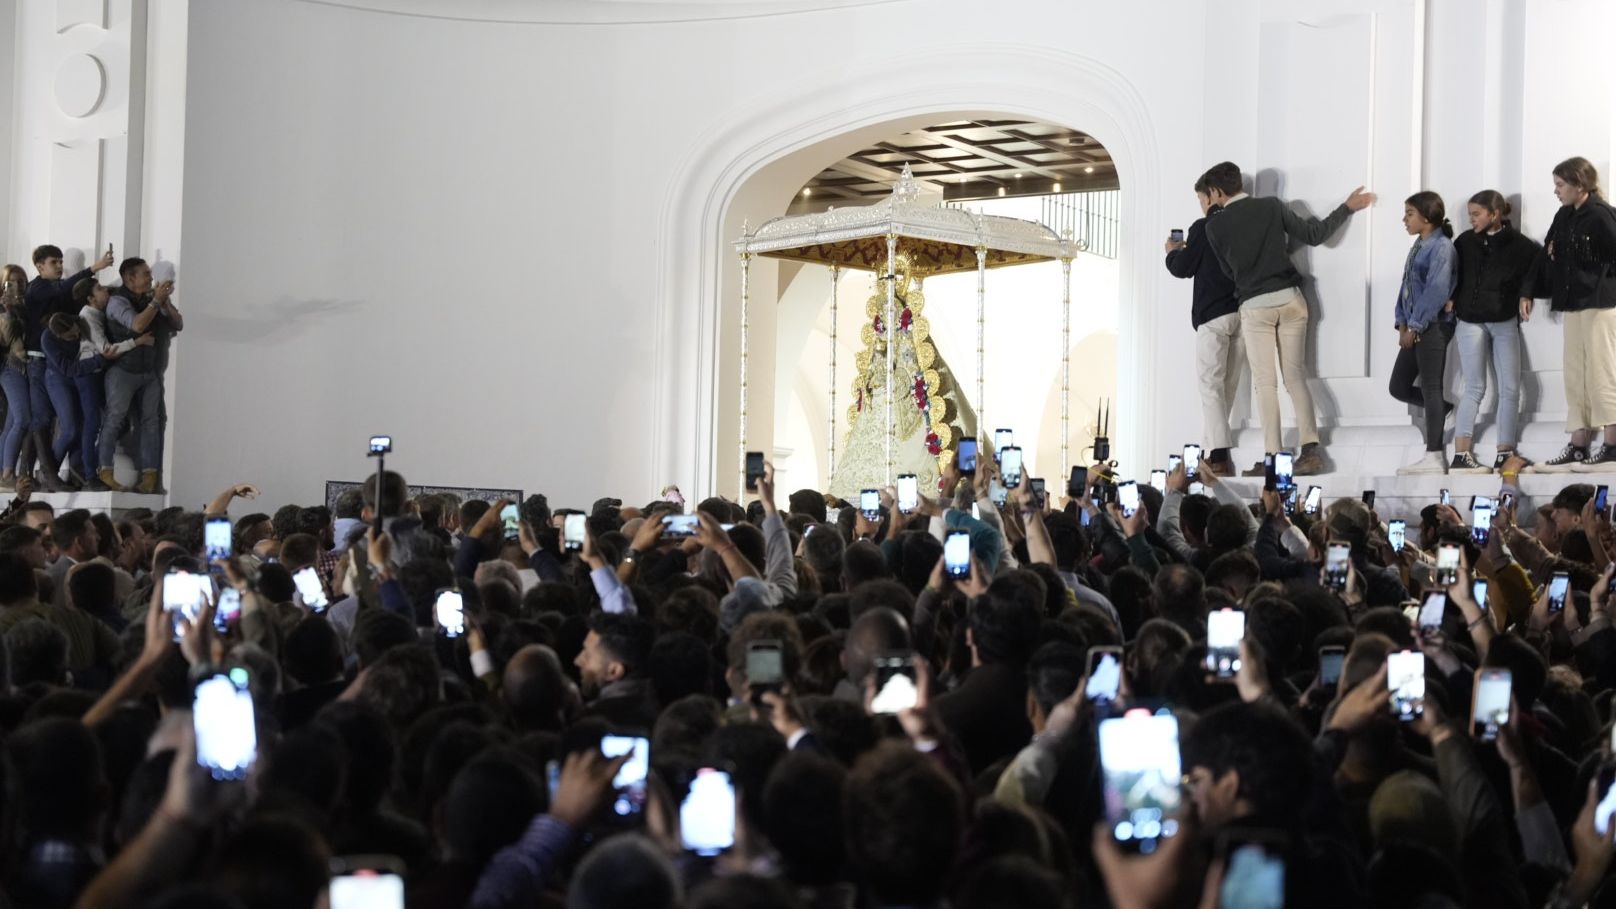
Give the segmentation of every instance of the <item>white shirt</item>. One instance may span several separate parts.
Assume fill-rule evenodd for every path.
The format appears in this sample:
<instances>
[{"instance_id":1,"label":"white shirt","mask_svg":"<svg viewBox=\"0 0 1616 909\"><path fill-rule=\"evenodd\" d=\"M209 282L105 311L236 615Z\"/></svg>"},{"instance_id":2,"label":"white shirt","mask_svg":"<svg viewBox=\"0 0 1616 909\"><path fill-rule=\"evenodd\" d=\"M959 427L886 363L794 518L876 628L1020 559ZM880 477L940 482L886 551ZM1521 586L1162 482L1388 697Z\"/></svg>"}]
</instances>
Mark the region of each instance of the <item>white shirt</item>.
<instances>
[{"instance_id":1,"label":"white shirt","mask_svg":"<svg viewBox=\"0 0 1616 909\"><path fill-rule=\"evenodd\" d=\"M87 304L79 311L79 316L89 328L90 337L81 339L79 360L99 355L108 345L106 331L105 312ZM132 350L136 345L134 339L129 339L114 346L119 354Z\"/></svg>"}]
</instances>

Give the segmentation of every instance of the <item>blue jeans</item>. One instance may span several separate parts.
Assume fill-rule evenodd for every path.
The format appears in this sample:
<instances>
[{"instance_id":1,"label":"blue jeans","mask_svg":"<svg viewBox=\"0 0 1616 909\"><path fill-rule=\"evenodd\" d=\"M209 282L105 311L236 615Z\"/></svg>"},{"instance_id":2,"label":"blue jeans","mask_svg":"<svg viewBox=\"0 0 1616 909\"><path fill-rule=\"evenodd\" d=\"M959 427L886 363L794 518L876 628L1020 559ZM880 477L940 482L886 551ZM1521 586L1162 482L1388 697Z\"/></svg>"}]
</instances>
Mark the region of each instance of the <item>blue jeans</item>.
<instances>
[{"instance_id":1,"label":"blue jeans","mask_svg":"<svg viewBox=\"0 0 1616 909\"><path fill-rule=\"evenodd\" d=\"M78 376L75 381L82 424L80 436L80 456L83 460L83 475L87 477L97 471L101 465L97 444L102 422L104 395L103 385L104 377L102 373Z\"/></svg>"},{"instance_id":2,"label":"blue jeans","mask_svg":"<svg viewBox=\"0 0 1616 909\"><path fill-rule=\"evenodd\" d=\"M134 428L137 442L134 457L138 469L145 470L160 470L162 458L162 427L161 423L162 389L161 376L155 372L137 373L114 366L106 372L104 428L98 446L99 463L112 466L118 440L115 428L120 427L133 410L136 414Z\"/></svg>"},{"instance_id":3,"label":"blue jeans","mask_svg":"<svg viewBox=\"0 0 1616 909\"><path fill-rule=\"evenodd\" d=\"M31 430L48 430L51 426L53 411L45 377L47 370L47 361L42 357L28 356L28 376L31 419L27 428Z\"/></svg>"},{"instance_id":4,"label":"blue jeans","mask_svg":"<svg viewBox=\"0 0 1616 909\"><path fill-rule=\"evenodd\" d=\"M6 398L8 407L3 431L0 435L0 464L7 473L15 471L23 436L30 431L31 415L29 384L25 369L6 364L0 371L0 386Z\"/></svg>"},{"instance_id":5,"label":"blue jeans","mask_svg":"<svg viewBox=\"0 0 1616 909\"><path fill-rule=\"evenodd\" d=\"M1464 385L1456 419L1456 438L1471 437L1486 388L1488 362L1492 363L1496 375L1498 447L1513 448L1517 441L1520 388L1520 326L1516 319L1506 321L1482 323L1459 322L1455 337Z\"/></svg>"},{"instance_id":6,"label":"blue jeans","mask_svg":"<svg viewBox=\"0 0 1616 909\"><path fill-rule=\"evenodd\" d=\"M83 463L78 463L81 459L77 446L80 428L76 403L77 393L73 380L64 374L48 369L45 376L46 388L56 416L56 430L52 445L52 453L55 463L60 464L65 456L70 458L74 470L83 475Z\"/></svg>"}]
</instances>

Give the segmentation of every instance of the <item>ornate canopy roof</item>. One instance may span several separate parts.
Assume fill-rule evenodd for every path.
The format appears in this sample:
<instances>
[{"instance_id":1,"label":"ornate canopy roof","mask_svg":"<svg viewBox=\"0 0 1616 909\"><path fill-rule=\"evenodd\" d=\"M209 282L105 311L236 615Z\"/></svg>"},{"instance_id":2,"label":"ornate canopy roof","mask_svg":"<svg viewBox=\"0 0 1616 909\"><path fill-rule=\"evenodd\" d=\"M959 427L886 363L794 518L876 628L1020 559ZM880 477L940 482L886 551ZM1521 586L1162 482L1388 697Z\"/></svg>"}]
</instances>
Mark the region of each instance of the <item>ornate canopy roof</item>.
<instances>
[{"instance_id":1,"label":"ornate canopy roof","mask_svg":"<svg viewBox=\"0 0 1616 909\"><path fill-rule=\"evenodd\" d=\"M919 202L917 184L907 167L890 197L870 206L834 209L823 213L772 219L734 243L739 253L879 272L885 269L888 235L897 235L899 254L908 257L916 271L926 275L976 270L978 248L985 248L987 269L1076 257L1083 245L1061 237L1044 224L1020 219L980 214Z\"/></svg>"}]
</instances>

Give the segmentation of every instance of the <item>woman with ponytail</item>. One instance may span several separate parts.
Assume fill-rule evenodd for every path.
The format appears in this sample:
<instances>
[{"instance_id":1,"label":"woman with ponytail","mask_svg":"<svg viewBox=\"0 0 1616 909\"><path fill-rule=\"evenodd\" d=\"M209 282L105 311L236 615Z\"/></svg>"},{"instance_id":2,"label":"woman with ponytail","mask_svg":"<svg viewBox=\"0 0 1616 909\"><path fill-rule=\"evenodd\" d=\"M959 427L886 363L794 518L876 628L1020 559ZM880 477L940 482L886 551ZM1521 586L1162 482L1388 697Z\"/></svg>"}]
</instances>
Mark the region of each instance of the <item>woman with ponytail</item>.
<instances>
[{"instance_id":1,"label":"woman with ponytail","mask_svg":"<svg viewBox=\"0 0 1616 909\"><path fill-rule=\"evenodd\" d=\"M1454 241L1457 257L1457 284L1450 304L1457 319L1455 338L1464 387L1456 418L1455 451L1449 473L1487 474L1500 469L1509 458L1517 456L1521 360L1520 322L1529 319L1531 310L1530 281L1540 248L1534 241L1515 230L1510 222L1511 205L1497 190L1485 190L1470 197L1467 213L1471 227ZM1489 362L1496 377L1497 411L1497 450L1491 468L1478 461L1472 450L1474 427L1486 389Z\"/></svg>"},{"instance_id":2,"label":"woman with ponytail","mask_svg":"<svg viewBox=\"0 0 1616 909\"><path fill-rule=\"evenodd\" d=\"M1534 468L1543 472L1616 472L1616 212L1605 200L1599 188L1597 169L1585 158L1574 157L1560 163L1552 171L1555 194L1561 205L1550 227L1539 264L1538 283L1534 296L1550 298L1552 312L1564 313L1563 376L1571 440L1559 455ZM1602 427L1604 444L1597 452L1589 449Z\"/></svg>"},{"instance_id":3,"label":"woman with ponytail","mask_svg":"<svg viewBox=\"0 0 1616 909\"><path fill-rule=\"evenodd\" d=\"M1399 475L1446 473L1444 422L1451 405L1442 396L1447 347L1454 333L1454 315L1446 310L1456 282L1456 256L1452 240L1453 230L1446 217L1443 200L1435 192L1421 191L1406 199L1403 222L1408 232L1417 237L1408 257L1395 309L1400 350L1390 380L1390 393L1396 400L1423 408L1426 454L1416 462L1397 471Z\"/></svg>"}]
</instances>

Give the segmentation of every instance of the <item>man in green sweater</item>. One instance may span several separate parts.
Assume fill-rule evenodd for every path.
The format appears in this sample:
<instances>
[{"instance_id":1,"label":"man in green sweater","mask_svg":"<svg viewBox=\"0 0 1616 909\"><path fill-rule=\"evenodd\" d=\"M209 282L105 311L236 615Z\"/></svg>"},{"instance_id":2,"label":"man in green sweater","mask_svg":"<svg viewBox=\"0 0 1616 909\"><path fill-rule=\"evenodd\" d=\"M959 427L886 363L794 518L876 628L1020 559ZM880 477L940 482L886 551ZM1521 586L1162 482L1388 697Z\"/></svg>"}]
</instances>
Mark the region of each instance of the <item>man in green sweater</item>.
<instances>
[{"instance_id":1,"label":"man in green sweater","mask_svg":"<svg viewBox=\"0 0 1616 909\"><path fill-rule=\"evenodd\" d=\"M1224 272L1234 281L1240 308L1242 342L1247 352L1264 432L1265 452L1280 451L1282 446L1277 377L1282 376L1295 413L1301 450L1293 465L1296 476L1325 473L1327 466L1317 431L1305 360L1308 305L1300 291L1301 277L1290 260L1288 241L1292 239L1317 247L1339 230L1353 213L1368 207L1377 198L1360 187L1323 220L1299 215L1277 197L1254 198L1245 193L1239 167L1225 161L1212 167L1201 178L1214 205L1221 205L1224 212L1207 223L1207 240ZM1265 472L1262 460L1245 476L1262 476Z\"/></svg>"}]
</instances>

